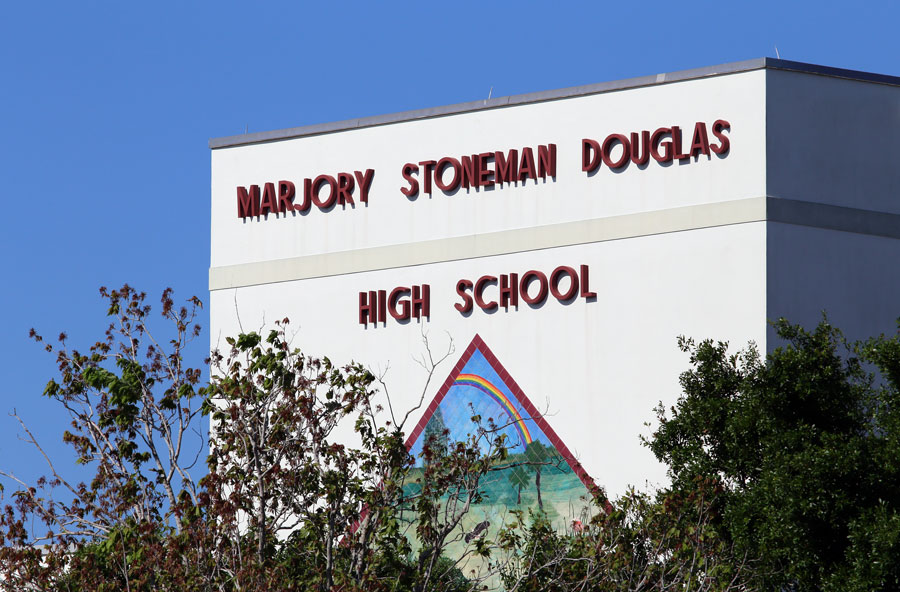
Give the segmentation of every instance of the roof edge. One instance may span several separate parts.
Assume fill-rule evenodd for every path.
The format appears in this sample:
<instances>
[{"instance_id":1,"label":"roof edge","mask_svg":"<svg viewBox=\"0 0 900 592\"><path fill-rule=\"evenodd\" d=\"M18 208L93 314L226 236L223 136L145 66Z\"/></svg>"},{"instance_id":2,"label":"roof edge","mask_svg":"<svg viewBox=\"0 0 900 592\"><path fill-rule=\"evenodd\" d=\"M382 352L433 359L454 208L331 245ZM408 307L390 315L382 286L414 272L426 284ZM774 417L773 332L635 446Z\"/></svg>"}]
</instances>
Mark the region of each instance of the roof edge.
<instances>
[{"instance_id":1,"label":"roof edge","mask_svg":"<svg viewBox=\"0 0 900 592\"><path fill-rule=\"evenodd\" d=\"M216 149L264 143L349 130L512 106L528 104L670 83L765 69L785 70L884 84L900 86L900 77L831 67L771 58L757 58L748 60L678 71L544 91L535 92L441 106L290 128L215 138L209 140L209 149Z\"/></svg>"}]
</instances>

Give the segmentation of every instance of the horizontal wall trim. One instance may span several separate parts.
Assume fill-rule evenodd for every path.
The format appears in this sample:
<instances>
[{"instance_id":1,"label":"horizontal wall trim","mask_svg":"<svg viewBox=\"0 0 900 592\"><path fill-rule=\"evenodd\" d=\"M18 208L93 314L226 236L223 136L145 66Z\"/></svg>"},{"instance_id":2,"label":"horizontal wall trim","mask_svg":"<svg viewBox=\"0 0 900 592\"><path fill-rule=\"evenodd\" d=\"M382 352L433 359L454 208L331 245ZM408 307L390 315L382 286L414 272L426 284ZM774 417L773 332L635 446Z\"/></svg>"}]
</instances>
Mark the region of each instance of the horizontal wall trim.
<instances>
[{"instance_id":1,"label":"horizontal wall trim","mask_svg":"<svg viewBox=\"0 0 900 592\"><path fill-rule=\"evenodd\" d=\"M767 217L769 221L877 236L900 239L900 215L892 213L802 201L769 197L767 201Z\"/></svg>"},{"instance_id":2,"label":"horizontal wall trim","mask_svg":"<svg viewBox=\"0 0 900 592\"><path fill-rule=\"evenodd\" d=\"M216 290L437 263L654 235L753 222L770 221L900 239L900 215L881 212L769 197L754 198L519 229L419 242L410 244L393 245L210 268L209 289Z\"/></svg>"}]
</instances>

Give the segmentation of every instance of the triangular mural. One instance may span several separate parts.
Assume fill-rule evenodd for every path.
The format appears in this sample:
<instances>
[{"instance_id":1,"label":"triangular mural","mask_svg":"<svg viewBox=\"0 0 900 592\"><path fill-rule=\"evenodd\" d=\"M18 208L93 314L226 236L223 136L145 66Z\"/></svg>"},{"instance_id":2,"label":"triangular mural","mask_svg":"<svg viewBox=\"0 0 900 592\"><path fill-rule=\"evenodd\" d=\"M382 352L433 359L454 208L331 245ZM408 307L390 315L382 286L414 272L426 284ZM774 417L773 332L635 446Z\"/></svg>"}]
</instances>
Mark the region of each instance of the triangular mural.
<instances>
[{"instance_id":1,"label":"triangular mural","mask_svg":"<svg viewBox=\"0 0 900 592\"><path fill-rule=\"evenodd\" d=\"M492 420L506 436L506 446L509 453L508 468L492 472L480 488L485 502L472 508L462 527L467 533L489 525L491 531L502 524L511 509L542 511L559 529L571 527L574 521L583 520L591 510L590 492L594 487L593 482L541 413L533 404L480 337L476 335L452 370L407 441L407 446L416 461L412 476L423 467L422 448L429 435L444 435L451 441L462 441L476 429L471 416L478 415L485 421Z\"/></svg>"}]
</instances>

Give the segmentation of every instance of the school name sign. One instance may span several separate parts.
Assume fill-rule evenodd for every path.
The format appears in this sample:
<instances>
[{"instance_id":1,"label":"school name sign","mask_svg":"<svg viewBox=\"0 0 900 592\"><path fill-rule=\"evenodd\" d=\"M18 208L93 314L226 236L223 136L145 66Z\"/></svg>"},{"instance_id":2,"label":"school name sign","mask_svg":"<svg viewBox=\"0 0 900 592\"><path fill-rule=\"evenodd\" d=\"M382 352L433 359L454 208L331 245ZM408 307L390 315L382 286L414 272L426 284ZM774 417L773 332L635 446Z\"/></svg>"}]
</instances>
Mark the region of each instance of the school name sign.
<instances>
[{"instance_id":1,"label":"school name sign","mask_svg":"<svg viewBox=\"0 0 900 592\"><path fill-rule=\"evenodd\" d=\"M422 194L432 195L437 191L449 196L462 189L520 185L530 180L555 180L557 176L557 143L548 143L504 150L491 150L462 155L444 156L399 165L403 184L396 189L410 201ZM726 119L717 119L710 125L701 120L686 128L676 125L627 133L611 133L602 140L583 138L580 146L581 172L592 176L603 166L617 172L633 164L643 169L653 161L662 165L676 161L685 162L714 154L723 158L729 153L731 124ZM271 214L306 213L315 208L325 213L332 211L336 206L353 206L357 203L369 205L371 191L376 172L373 167L365 170L319 172L301 179L269 181L236 187L237 216L242 219L264 220Z\"/></svg>"}]
</instances>

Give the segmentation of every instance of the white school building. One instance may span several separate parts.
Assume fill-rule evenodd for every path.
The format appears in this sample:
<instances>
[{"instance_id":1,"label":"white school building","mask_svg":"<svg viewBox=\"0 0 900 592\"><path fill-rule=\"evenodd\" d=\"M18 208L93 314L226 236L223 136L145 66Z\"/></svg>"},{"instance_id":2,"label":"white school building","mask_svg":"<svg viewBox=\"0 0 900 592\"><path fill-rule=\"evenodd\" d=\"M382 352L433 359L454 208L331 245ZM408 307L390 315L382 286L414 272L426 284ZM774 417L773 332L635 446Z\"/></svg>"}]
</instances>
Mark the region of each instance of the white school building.
<instances>
[{"instance_id":1,"label":"white school building","mask_svg":"<svg viewBox=\"0 0 900 592\"><path fill-rule=\"evenodd\" d=\"M212 347L223 347L225 337L290 318L295 346L338 362L358 361L385 375L395 408L407 409L417 403L427 375L416 360L425 352L423 334L436 357L452 345L454 352L436 371L409 436L415 451L430 420L455 434L474 407L508 427L511 446L522 453L536 441L556 448L582 483L591 480L615 497L629 485L664 482L665 470L639 442L658 402L674 403L688 359L676 346L677 335L729 341L735 349L753 340L763 352L776 346L768 321L781 317L812 326L824 312L853 339L891 330L900 312L900 78L769 59L758 59L692 70L434 108L212 140L210 302ZM543 496L560 505L575 482L546 480Z\"/></svg>"}]
</instances>

